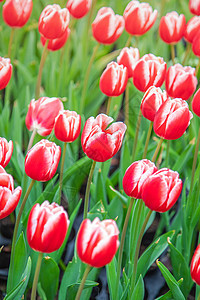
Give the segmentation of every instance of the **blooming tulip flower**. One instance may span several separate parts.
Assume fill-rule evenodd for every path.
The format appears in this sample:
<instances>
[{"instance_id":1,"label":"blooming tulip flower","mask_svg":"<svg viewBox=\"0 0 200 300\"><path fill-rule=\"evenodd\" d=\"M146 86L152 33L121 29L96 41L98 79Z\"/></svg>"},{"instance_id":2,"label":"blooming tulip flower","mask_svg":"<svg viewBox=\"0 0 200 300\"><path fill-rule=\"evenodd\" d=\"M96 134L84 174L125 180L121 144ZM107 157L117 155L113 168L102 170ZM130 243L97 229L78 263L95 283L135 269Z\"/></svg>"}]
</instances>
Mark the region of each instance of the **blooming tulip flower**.
<instances>
[{"instance_id":1,"label":"blooming tulip flower","mask_svg":"<svg viewBox=\"0 0 200 300\"><path fill-rule=\"evenodd\" d=\"M129 47L131 48L126 47L122 49L119 56L117 58L117 63L120 65L122 65L127 68L128 72L128 78L133 77L133 72L136 62L139 60L140 56L138 48Z\"/></svg>"},{"instance_id":2,"label":"blooming tulip flower","mask_svg":"<svg viewBox=\"0 0 200 300\"><path fill-rule=\"evenodd\" d=\"M169 67L168 71L167 69L165 84L167 92L170 97L179 98L183 98L181 99L188 100L190 96L191 97L195 90L198 82L196 77L195 74L195 69L189 66L184 67L180 64L176 64L174 65Z\"/></svg>"},{"instance_id":3,"label":"blooming tulip flower","mask_svg":"<svg viewBox=\"0 0 200 300\"><path fill-rule=\"evenodd\" d=\"M143 186L142 193L142 199L147 207L152 210L158 212L165 212L169 210L175 203L178 199L182 190L182 182L179 178L179 174L176 172L166 168L164 168L159 170L155 173L149 176L146 180Z\"/></svg>"},{"instance_id":4,"label":"blooming tulip flower","mask_svg":"<svg viewBox=\"0 0 200 300\"><path fill-rule=\"evenodd\" d=\"M60 49L64 46L67 41L70 34L70 29L68 28L66 28L66 30L64 34L59 38L48 40L48 42L47 49L51 51L56 51ZM44 47L47 40L45 37L41 36L41 42Z\"/></svg>"},{"instance_id":5,"label":"blooming tulip flower","mask_svg":"<svg viewBox=\"0 0 200 300\"><path fill-rule=\"evenodd\" d=\"M176 11L172 11L174 12L167 13L166 16L163 16L160 21L159 29L159 33L162 40L166 43L170 44L174 44L178 42L182 39L185 29L186 22L185 17L183 14L179 15L178 14Z\"/></svg>"},{"instance_id":6,"label":"blooming tulip flower","mask_svg":"<svg viewBox=\"0 0 200 300\"><path fill-rule=\"evenodd\" d=\"M99 218L95 218L92 222L88 219L84 220L81 225L77 237L77 253L80 259L85 263L93 267L99 268L104 266L109 263L110 263L117 251L119 246L119 231L117 226L114 220L106 220L100 221Z\"/></svg>"},{"instance_id":7,"label":"blooming tulip flower","mask_svg":"<svg viewBox=\"0 0 200 300\"><path fill-rule=\"evenodd\" d=\"M59 162L61 154L61 148L54 143L47 140L41 140L41 141L34 145L28 152L25 158L25 171L28 176L34 180L40 181L44 182L50 180L54 175L57 169Z\"/></svg>"},{"instance_id":8,"label":"blooming tulip flower","mask_svg":"<svg viewBox=\"0 0 200 300\"><path fill-rule=\"evenodd\" d=\"M172 140L180 138L186 130L190 123L190 119L192 118L192 114L189 110L189 108L187 102L179 98L175 98L175 99L166 100L160 107L155 116L153 125L155 133L159 136L163 138L168 140Z\"/></svg>"},{"instance_id":9,"label":"blooming tulip flower","mask_svg":"<svg viewBox=\"0 0 200 300\"><path fill-rule=\"evenodd\" d=\"M92 24L92 30L93 36L99 43L106 44L111 44L115 42L120 36L122 33L124 29L124 21L123 17L119 15L115 15L114 11L109 7L102 7L98 12L96 17Z\"/></svg>"},{"instance_id":10,"label":"blooming tulip flower","mask_svg":"<svg viewBox=\"0 0 200 300\"><path fill-rule=\"evenodd\" d=\"M198 89L193 98L192 103L192 109L195 114L199 117L200 117L200 89Z\"/></svg>"},{"instance_id":11,"label":"blooming tulip flower","mask_svg":"<svg viewBox=\"0 0 200 300\"><path fill-rule=\"evenodd\" d=\"M67 9L68 9L70 13L73 17L78 19L83 17L87 14L91 7L92 1L93 0L68 0L67 5Z\"/></svg>"},{"instance_id":12,"label":"blooming tulip flower","mask_svg":"<svg viewBox=\"0 0 200 300\"><path fill-rule=\"evenodd\" d=\"M192 44L192 50L195 55L199 57L200 57L200 32L199 32L194 36Z\"/></svg>"},{"instance_id":13,"label":"blooming tulip flower","mask_svg":"<svg viewBox=\"0 0 200 300\"><path fill-rule=\"evenodd\" d=\"M191 18L186 25L185 31L184 33L184 37L188 42L192 43L195 37L200 30L200 16L195 16Z\"/></svg>"},{"instance_id":14,"label":"blooming tulip flower","mask_svg":"<svg viewBox=\"0 0 200 300\"><path fill-rule=\"evenodd\" d=\"M200 285L200 245L198 245L196 249L192 258L190 269L191 277L193 281L199 285Z\"/></svg>"},{"instance_id":15,"label":"blooming tulip flower","mask_svg":"<svg viewBox=\"0 0 200 300\"><path fill-rule=\"evenodd\" d=\"M54 131L56 138L64 142L72 142L77 139L80 133L81 127L81 116L76 113L75 111L64 110L59 113L55 120Z\"/></svg>"},{"instance_id":16,"label":"blooming tulip flower","mask_svg":"<svg viewBox=\"0 0 200 300\"><path fill-rule=\"evenodd\" d=\"M154 163L150 161L147 159L141 159L143 160L133 162L127 169L123 178L123 188L125 192L128 196L133 197L137 199L141 199L143 185L146 179L151 175L157 171L157 168Z\"/></svg>"},{"instance_id":17,"label":"blooming tulip flower","mask_svg":"<svg viewBox=\"0 0 200 300\"><path fill-rule=\"evenodd\" d=\"M141 91L144 92L151 86L153 86L160 87L163 83L165 79L165 77L167 66L163 59L164 58L154 56L153 54L145 54L136 64L133 73L133 82L136 88Z\"/></svg>"},{"instance_id":18,"label":"blooming tulip flower","mask_svg":"<svg viewBox=\"0 0 200 300\"><path fill-rule=\"evenodd\" d=\"M32 10L33 4L32 0L6 0L3 6L3 18L6 24L10 26L11 27L23 27L27 22L30 17Z\"/></svg>"},{"instance_id":19,"label":"blooming tulip flower","mask_svg":"<svg viewBox=\"0 0 200 300\"><path fill-rule=\"evenodd\" d=\"M147 3L141 3L136 0L132 0L134 1L130 1L125 9L123 16L125 21L125 29L129 34L139 36L145 34L154 24L156 20L158 11L156 10L153 11L151 6Z\"/></svg>"},{"instance_id":20,"label":"blooming tulip flower","mask_svg":"<svg viewBox=\"0 0 200 300\"><path fill-rule=\"evenodd\" d=\"M0 57L0 90L4 89L6 87L10 80L12 73L12 63L11 65L10 60L11 59L7 58Z\"/></svg>"},{"instance_id":21,"label":"blooming tulip flower","mask_svg":"<svg viewBox=\"0 0 200 300\"><path fill-rule=\"evenodd\" d=\"M50 134L53 129L54 124L56 116L57 116L60 110L63 110L63 106L62 101L55 97L51 98L46 97L42 97L35 101L35 99L31 100L26 117L25 122L28 129L30 131L36 130L39 135L46 136Z\"/></svg>"},{"instance_id":22,"label":"blooming tulip flower","mask_svg":"<svg viewBox=\"0 0 200 300\"><path fill-rule=\"evenodd\" d=\"M59 38L66 32L66 28L67 28L69 24L70 16L69 11L65 8L61 9L59 5L55 4L51 5L47 5L42 12L39 19L39 23L38 27L40 34L44 36L47 39L55 39Z\"/></svg>"},{"instance_id":23,"label":"blooming tulip flower","mask_svg":"<svg viewBox=\"0 0 200 300\"><path fill-rule=\"evenodd\" d=\"M190 0L189 3L189 8L191 13L195 15L198 15L199 17L200 13L200 0Z\"/></svg>"},{"instance_id":24,"label":"blooming tulip flower","mask_svg":"<svg viewBox=\"0 0 200 300\"><path fill-rule=\"evenodd\" d=\"M111 158L118 152L121 147L124 134L126 130L126 125L122 122L118 122L112 123L108 128L108 126L114 119L104 114L99 114L96 118L90 117L86 122L84 126L81 138L82 147L85 154L94 161L103 162Z\"/></svg>"},{"instance_id":25,"label":"blooming tulip flower","mask_svg":"<svg viewBox=\"0 0 200 300\"><path fill-rule=\"evenodd\" d=\"M4 169L7 166L11 158L13 151L13 143L10 139L9 143L5 138L0 137L0 164Z\"/></svg>"},{"instance_id":26,"label":"blooming tulip flower","mask_svg":"<svg viewBox=\"0 0 200 300\"><path fill-rule=\"evenodd\" d=\"M6 217L14 211L20 199L22 191L21 187L16 187L18 188L14 189L14 181L12 176L7 173L6 172L2 166L0 166L0 219L2 219Z\"/></svg>"},{"instance_id":27,"label":"blooming tulip flower","mask_svg":"<svg viewBox=\"0 0 200 300\"><path fill-rule=\"evenodd\" d=\"M100 78L100 88L102 92L103 93L108 96L118 96L122 94L125 90L128 80L128 73L127 68L122 65L118 65L116 62L112 62L107 65L107 66Z\"/></svg>"},{"instance_id":28,"label":"blooming tulip flower","mask_svg":"<svg viewBox=\"0 0 200 300\"><path fill-rule=\"evenodd\" d=\"M46 253L50 253L59 249L64 241L69 225L68 215L67 214L63 207L54 202L50 204L48 201L44 201L40 206L38 203L33 206L29 215L27 227L27 240L30 247L36 251Z\"/></svg>"}]
</instances>

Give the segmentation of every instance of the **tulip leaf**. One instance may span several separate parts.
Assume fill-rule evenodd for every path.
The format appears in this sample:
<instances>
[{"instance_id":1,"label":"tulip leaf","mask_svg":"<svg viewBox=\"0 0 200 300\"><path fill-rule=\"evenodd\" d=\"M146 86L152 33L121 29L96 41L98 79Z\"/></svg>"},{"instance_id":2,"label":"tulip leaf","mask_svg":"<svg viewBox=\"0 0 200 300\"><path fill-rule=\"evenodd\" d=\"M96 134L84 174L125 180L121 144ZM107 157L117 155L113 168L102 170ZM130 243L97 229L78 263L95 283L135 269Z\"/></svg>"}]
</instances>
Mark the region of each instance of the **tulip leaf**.
<instances>
[{"instance_id":1,"label":"tulip leaf","mask_svg":"<svg viewBox=\"0 0 200 300\"><path fill-rule=\"evenodd\" d=\"M169 290L168 292L161 296L155 299L156 300L173 300L174 299L171 291ZM181 279L177 282L179 287L180 287L183 282L183 279Z\"/></svg>"},{"instance_id":2,"label":"tulip leaf","mask_svg":"<svg viewBox=\"0 0 200 300\"><path fill-rule=\"evenodd\" d=\"M144 282L142 276L140 275L135 287L132 296L131 294L131 299L142 299L140 300L144 299L144 292L145 294L144 287Z\"/></svg>"},{"instance_id":3,"label":"tulip leaf","mask_svg":"<svg viewBox=\"0 0 200 300\"><path fill-rule=\"evenodd\" d=\"M112 300L114 300L114 296L115 292L114 292L116 288L116 276L117 264L116 257L114 257L112 261L108 264L106 266L106 273L108 281L108 285L110 294ZM122 289L121 282L119 283L118 294L121 295L122 295Z\"/></svg>"},{"instance_id":4,"label":"tulip leaf","mask_svg":"<svg viewBox=\"0 0 200 300\"><path fill-rule=\"evenodd\" d=\"M128 202L128 198L120 193L120 192L115 189L111 186L108 187L117 195L119 199L125 207L126 205L127 207Z\"/></svg>"},{"instance_id":5,"label":"tulip leaf","mask_svg":"<svg viewBox=\"0 0 200 300\"><path fill-rule=\"evenodd\" d=\"M181 154L172 168L174 170L180 173L182 170L185 164L189 158L193 150L194 145L190 144L188 144L185 149Z\"/></svg>"}]
</instances>

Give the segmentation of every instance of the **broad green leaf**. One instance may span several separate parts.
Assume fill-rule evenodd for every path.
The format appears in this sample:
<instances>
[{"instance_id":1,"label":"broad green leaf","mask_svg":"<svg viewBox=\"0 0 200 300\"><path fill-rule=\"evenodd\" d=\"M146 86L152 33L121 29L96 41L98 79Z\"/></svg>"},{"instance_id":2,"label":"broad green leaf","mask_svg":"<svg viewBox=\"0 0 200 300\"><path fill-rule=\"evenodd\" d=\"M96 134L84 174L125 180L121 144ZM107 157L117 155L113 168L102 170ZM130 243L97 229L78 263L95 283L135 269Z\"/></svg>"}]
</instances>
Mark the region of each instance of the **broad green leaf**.
<instances>
[{"instance_id":1,"label":"broad green leaf","mask_svg":"<svg viewBox=\"0 0 200 300\"><path fill-rule=\"evenodd\" d=\"M115 189L111 186L108 187L118 196L120 201L121 201L124 206L127 206L128 202L128 198L120 193L120 192Z\"/></svg>"},{"instance_id":2,"label":"broad green leaf","mask_svg":"<svg viewBox=\"0 0 200 300\"><path fill-rule=\"evenodd\" d=\"M173 296L171 291L169 290L168 292L161 296L155 299L156 300L174 300ZM183 281L183 279L180 279L178 282L179 287L182 285Z\"/></svg>"},{"instance_id":3,"label":"broad green leaf","mask_svg":"<svg viewBox=\"0 0 200 300\"><path fill-rule=\"evenodd\" d=\"M194 145L190 144L189 144L181 154L176 162L172 168L174 170L180 173L181 172L183 168L190 156L193 150Z\"/></svg>"},{"instance_id":4,"label":"broad green leaf","mask_svg":"<svg viewBox=\"0 0 200 300\"><path fill-rule=\"evenodd\" d=\"M114 292L117 287L116 286L116 278L117 262L116 257L114 257L112 261L108 264L106 266L106 271L108 282L109 292L112 300L114 300L114 298L113 298L115 293ZM120 282L119 284L118 291L118 292L119 297L122 293L122 287Z\"/></svg>"},{"instance_id":5,"label":"broad green leaf","mask_svg":"<svg viewBox=\"0 0 200 300\"><path fill-rule=\"evenodd\" d=\"M136 285L134 289L132 296L131 294L131 299L135 299L140 300L144 299L144 295L145 291L144 288L144 284L142 276L140 275Z\"/></svg>"}]
</instances>

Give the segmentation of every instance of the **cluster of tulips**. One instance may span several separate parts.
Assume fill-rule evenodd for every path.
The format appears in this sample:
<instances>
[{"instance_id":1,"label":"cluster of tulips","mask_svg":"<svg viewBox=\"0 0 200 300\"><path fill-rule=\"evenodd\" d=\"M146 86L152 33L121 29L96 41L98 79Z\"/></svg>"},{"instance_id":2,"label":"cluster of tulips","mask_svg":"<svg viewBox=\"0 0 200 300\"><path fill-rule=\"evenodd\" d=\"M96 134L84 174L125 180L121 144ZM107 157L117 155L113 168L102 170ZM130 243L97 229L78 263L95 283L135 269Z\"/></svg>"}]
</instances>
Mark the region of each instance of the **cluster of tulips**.
<instances>
[{"instance_id":1,"label":"cluster of tulips","mask_svg":"<svg viewBox=\"0 0 200 300\"><path fill-rule=\"evenodd\" d=\"M159 25L159 37L171 47L171 64L168 68L164 59L151 53L140 56L139 48L130 47L133 37L137 38L149 31L156 21L158 14L149 4L133 0L128 3L122 16L115 14L111 7L101 7L92 23L92 36L98 43L94 48L84 79L79 111L70 111L59 97L41 96L42 73L48 51L56 51L64 47L67 41L70 41L70 18L80 19L93 11L97 2L90 0L68 0L65 8L61 8L59 4L48 4L43 10L37 23L43 49L35 90L35 98L31 100L25 118L25 126L32 133L27 148L24 164L25 175L23 188L27 186L28 178L32 179L26 191L19 186L15 188L13 177L4 169L10 162L14 146L12 140L8 142L5 137L0 137L0 219L8 217L19 203L13 236L6 299L22 296L29 285L27 281L22 290L14 280L15 267L17 263L16 248L20 232L26 228L26 239L30 248L39 253L32 287L31 300L36 298L40 269L44 253L51 253L66 245L66 237L69 232L71 224L67 213L61 205L63 190L63 177L67 144L81 141L82 150L92 162L85 193L83 219L76 237L75 258L81 260L80 271L82 281L78 285L76 300L80 299L88 275L92 268L100 268L114 262L115 276L109 284L113 287L110 292L112 299L142 299L144 287L139 273L139 252L143 236L153 212L164 213L168 212L180 198L183 184L178 172L165 167L160 169L161 146L164 140L177 140L184 135L193 117L190 106L196 116L200 117L200 89L197 90L200 60L196 67L184 66L191 48L196 57L200 57L200 0L190 0L188 4L191 13L196 15L186 23L185 15L172 11L161 17ZM130 136L129 91L131 79L135 88L143 93L134 138L132 158L122 180L123 192L115 191L121 198L126 198L126 210L121 232L117 225L117 215L112 219L92 217L89 206L90 191L96 163L100 163L103 169L104 163L113 158L120 150L125 140ZM83 124L88 84L95 58L100 44L111 45L120 38L124 30L130 35L125 47L116 51L116 61L110 61L100 76L99 85L102 94L108 97L106 113L101 112L95 117L91 116ZM4 22L12 28L7 57L11 57L14 29L23 27L29 21L34 3L30 0L6 0L1 8ZM22 215L35 181L46 182L53 178L60 163L59 187L55 198L56 202L49 203L48 199L41 203L35 203L31 209L25 227L22 223ZM129 232L128 227L135 210L137 214L135 221L135 232L139 231L139 235L129 242L136 250L130 262L131 270L123 293L119 292L122 288L121 272L125 265L123 258L125 244ZM6 57L0 57L0 90L5 89L14 75L11 59ZM196 249L189 258L190 264L190 275L193 281L200 285L200 245L195 241ZM139 133L142 116L150 122L142 159L135 160ZM117 121L111 116L111 101L124 93L125 103L125 122ZM176 62L175 45L184 38L188 45L182 64ZM175 288L166 280L171 293L168 299L185 299L180 287L171 274ZM199 130L193 162L189 196L193 192L200 137ZM151 160L147 159L148 148L153 129L158 138L155 151ZM52 141L52 137L63 143L62 148ZM36 135L44 137L34 145ZM151 260L147 255L146 261L148 265ZM161 263L157 261L158 266L163 270ZM148 248L152 256L153 248ZM165 90L160 89L165 83ZM147 208L144 213L144 203ZM171 278L167 272L166 278ZM20 200L23 191L24 197Z\"/></svg>"}]
</instances>

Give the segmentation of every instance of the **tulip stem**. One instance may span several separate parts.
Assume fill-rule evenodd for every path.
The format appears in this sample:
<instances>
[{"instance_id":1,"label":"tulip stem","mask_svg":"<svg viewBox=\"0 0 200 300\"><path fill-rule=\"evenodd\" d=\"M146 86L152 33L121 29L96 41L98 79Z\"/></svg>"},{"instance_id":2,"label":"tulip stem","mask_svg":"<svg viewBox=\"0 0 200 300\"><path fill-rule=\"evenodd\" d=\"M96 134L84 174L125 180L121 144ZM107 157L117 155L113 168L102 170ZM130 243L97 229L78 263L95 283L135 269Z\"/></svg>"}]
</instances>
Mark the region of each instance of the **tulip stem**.
<instances>
[{"instance_id":1,"label":"tulip stem","mask_svg":"<svg viewBox=\"0 0 200 300\"><path fill-rule=\"evenodd\" d=\"M87 266L84 273L83 277L81 281L81 283L78 290L75 300L79 300L81 296L82 290L83 290L86 279L91 269L91 267L92 266L88 265Z\"/></svg>"},{"instance_id":2,"label":"tulip stem","mask_svg":"<svg viewBox=\"0 0 200 300\"><path fill-rule=\"evenodd\" d=\"M58 203L60 206L62 194L62 189L63 177L64 165L66 153L66 148L67 144L65 141L63 148L62 158L61 162L60 177L60 193Z\"/></svg>"},{"instance_id":3,"label":"tulip stem","mask_svg":"<svg viewBox=\"0 0 200 300\"><path fill-rule=\"evenodd\" d=\"M197 77L198 73L200 64L200 59L199 57L198 63L195 70L195 74Z\"/></svg>"},{"instance_id":4,"label":"tulip stem","mask_svg":"<svg viewBox=\"0 0 200 300\"><path fill-rule=\"evenodd\" d=\"M168 166L169 158L170 142L170 140L167 140L167 147L166 151L165 164L166 165Z\"/></svg>"},{"instance_id":5,"label":"tulip stem","mask_svg":"<svg viewBox=\"0 0 200 300\"><path fill-rule=\"evenodd\" d=\"M135 135L133 148L132 157L133 162L135 158L137 144L139 133L140 126L141 122L142 113L140 109L139 111L138 118L136 126L136 130Z\"/></svg>"},{"instance_id":6,"label":"tulip stem","mask_svg":"<svg viewBox=\"0 0 200 300\"><path fill-rule=\"evenodd\" d=\"M130 34L125 45L125 47L130 47L132 38L132 34L131 36Z\"/></svg>"},{"instance_id":7,"label":"tulip stem","mask_svg":"<svg viewBox=\"0 0 200 300\"><path fill-rule=\"evenodd\" d=\"M190 193L192 193L194 182L194 178L195 172L197 161L199 148L200 138L200 128L199 128L197 140L196 144L194 158L193 157L192 173L191 180L190 189Z\"/></svg>"},{"instance_id":8,"label":"tulip stem","mask_svg":"<svg viewBox=\"0 0 200 300\"><path fill-rule=\"evenodd\" d=\"M37 129L34 129L32 133L28 144L27 151L27 152L31 149L35 136L37 132Z\"/></svg>"},{"instance_id":9,"label":"tulip stem","mask_svg":"<svg viewBox=\"0 0 200 300\"><path fill-rule=\"evenodd\" d=\"M38 75L37 80L35 92L35 99L37 100L39 98L40 94L41 81L42 77L42 73L45 61L48 53L48 49L47 49L49 40L46 40L46 42L44 46L40 62Z\"/></svg>"},{"instance_id":10,"label":"tulip stem","mask_svg":"<svg viewBox=\"0 0 200 300\"><path fill-rule=\"evenodd\" d=\"M122 258L123 251L125 238L127 228L131 212L135 198L131 197L129 206L127 212L126 217L125 219L123 228L121 238L120 245L118 258L117 273L115 285L114 294L113 299L117 299L119 283L121 270Z\"/></svg>"},{"instance_id":11,"label":"tulip stem","mask_svg":"<svg viewBox=\"0 0 200 300\"><path fill-rule=\"evenodd\" d=\"M171 51L171 57L173 65L175 64L175 45L173 44L170 45Z\"/></svg>"},{"instance_id":12,"label":"tulip stem","mask_svg":"<svg viewBox=\"0 0 200 300\"><path fill-rule=\"evenodd\" d=\"M187 43L187 47L185 53L182 63L183 67L184 66L187 58L191 50L192 44L191 43Z\"/></svg>"},{"instance_id":13,"label":"tulip stem","mask_svg":"<svg viewBox=\"0 0 200 300\"><path fill-rule=\"evenodd\" d=\"M11 53L13 41L14 36L15 28L12 27L9 41L8 50L8 58L12 59L11 58Z\"/></svg>"},{"instance_id":14,"label":"tulip stem","mask_svg":"<svg viewBox=\"0 0 200 300\"><path fill-rule=\"evenodd\" d=\"M36 267L35 272L32 288L31 296L31 300L35 300L36 298L36 294L37 286L40 270L41 265L43 256L43 253L41 252L39 252L37 263Z\"/></svg>"},{"instance_id":15,"label":"tulip stem","mask_svg":"<svg viewBox=\"0 0 200 300\"><path fill-rule=\"evenodd\" d=\"M152 162L155 162L156 159L161 146L164 139L162 138L160 138L159 142L154 153L152 160Z\"/></svg>"},{"instance_id":16,"label":"tulip stem","mask_svg":"<svg viewBox=\"0 0 200 300\"><path fill-rule=\"evenodd\" d=\"M112 97L109 97L107 102L107 106L106 113L108 116L110 112L111 103Z\"/></svg>"},{"instance_id":17,"label":"tulip stem","mask_svg":"<svg viewBox=\"0 0 200 300\"><path fill-rule=\"evenodd\" d=\"M197 300L200 300L200 294L199 292Z\"/></svg>"},{"instance_id":18,"label":"tulip stem","mask_svg":"<svg viewBox=\"0 0 200 300\"><path fill-rule=\"evenodd\" d=\"M151 120L151 123L150 123L146 139L144 151L143 156L143 158L146 158L148 146L152 130L153 126L153 122Z\"/></svg>"},{"instance_id":19,"label":"tulip stem","mask_svg":"<svg viewBox=\"0 0 200 300\"><path fill-rule=\"evenodd\" d=\"M95 167L96 163L96 161L93 161L90 171L87 183L85 196L84 211L83 219L86 219L87 217L88 208L89 202L89 196L91 183Z\"/></svg>"},{"instance_id":20,"label":"tulip stem","mask_svg":"<svg viewBox=\"0 0 200 300\"><path fill-rule=\"evenodd\" d=\"M127 86L125 92L125 123L128 129L129 129L129 83L128 81Z\"/></svg>"}]
</instances>

